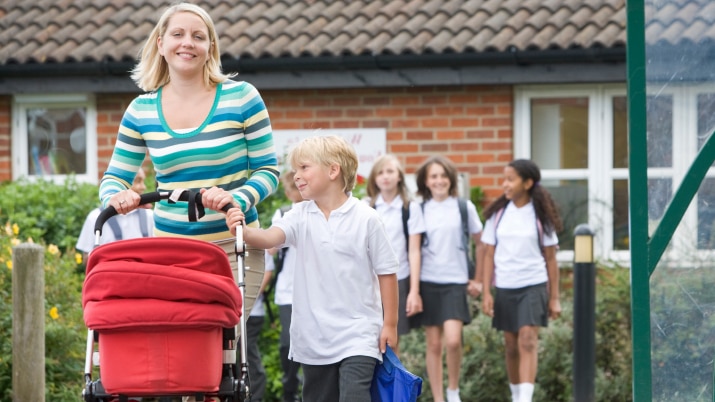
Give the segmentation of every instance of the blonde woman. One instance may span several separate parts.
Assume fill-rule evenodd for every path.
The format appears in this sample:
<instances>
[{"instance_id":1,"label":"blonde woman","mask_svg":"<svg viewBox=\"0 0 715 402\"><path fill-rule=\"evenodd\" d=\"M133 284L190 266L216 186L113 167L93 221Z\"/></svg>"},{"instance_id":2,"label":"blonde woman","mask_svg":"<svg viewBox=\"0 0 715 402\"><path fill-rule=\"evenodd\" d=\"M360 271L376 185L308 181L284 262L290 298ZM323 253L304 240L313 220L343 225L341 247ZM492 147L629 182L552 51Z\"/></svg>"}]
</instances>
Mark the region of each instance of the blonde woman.
<instances>
[{"instance_id":1,"label":"blonde woman","mask_svg":"<svg viewBox=\"0 0 715 402\"><path fill-rule=\"evenodd\" d=\"M186 222L187 204L160 202L155 205L155 235L193 238L217 243L226 250L235 269L232 236L222 214L216 211L229 204L244 211L247 226L259 226L255 205L275 191L278 183L277 159L274 150L270 120L264 103L256 89L249 83L232 80L221 71L219 42L213 21L206 11L194 4L180 3L166 9L143 46L141 57L132 74L132 78L145 93L135 98L126 109L120 125L113 154L100 184L99 194L103 207L110 205L123 215L139 207L140 196L129 187L148 151L156 173L157 188L161 190L192 189L202 192L202 202L208 209L205 216L197 222ZM247 258L245 310L250 312L263 276L264 251L249 252Z\"/></svg>"}]
</instances>

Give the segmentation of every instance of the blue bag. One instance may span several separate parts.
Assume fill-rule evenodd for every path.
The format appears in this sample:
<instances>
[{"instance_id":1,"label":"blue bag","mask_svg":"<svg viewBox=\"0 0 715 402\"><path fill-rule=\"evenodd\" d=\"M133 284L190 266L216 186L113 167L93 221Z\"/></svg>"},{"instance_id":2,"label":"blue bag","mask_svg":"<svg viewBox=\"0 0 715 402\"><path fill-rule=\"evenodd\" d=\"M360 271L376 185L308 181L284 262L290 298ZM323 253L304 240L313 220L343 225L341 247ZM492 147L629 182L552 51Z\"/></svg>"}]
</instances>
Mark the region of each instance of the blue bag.
<instances>
[{"instance_id":1,"label":"blue bag","mask_svg":"<svg viewBox=\"0 0 715 402\"><path fill-rule=\"evenodd\" d=\"M415 402L421 393L423 379L407 371L398 358L388 345L386 351L383 355L383 362L377 364L374 373L371 386L371 398L372 402Z\"/></svg>"}]
</instances>

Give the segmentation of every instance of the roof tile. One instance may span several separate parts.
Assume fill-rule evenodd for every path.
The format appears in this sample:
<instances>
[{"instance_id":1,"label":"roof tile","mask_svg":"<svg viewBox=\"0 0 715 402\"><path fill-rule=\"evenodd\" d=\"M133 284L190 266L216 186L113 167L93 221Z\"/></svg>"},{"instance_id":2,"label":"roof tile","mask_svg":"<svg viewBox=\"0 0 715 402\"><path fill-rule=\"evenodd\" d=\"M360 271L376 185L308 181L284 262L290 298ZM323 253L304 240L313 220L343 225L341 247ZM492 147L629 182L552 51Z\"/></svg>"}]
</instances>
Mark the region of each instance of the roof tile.
<instances>
[{"instance_id":1,"label":"roof tile","mask_svg":"<svg viewBox=\"0 0 715 402\"><path fill-rule=\"evenodd\" d=\"M314 57L323 55L406 54L562 49L597 47L610 48L625 46L626 0L254 0L248 1L196 0L214 19L219 34L223 56L227 58ZM161 13L174 0L3 0L0 5L0 64L117 60L133 60ZM649 21L646 30L649 43L667 43L675 46L705 40L715 41L715 2L708 0L672 0L665 2L648 2L644 8Z\"/></svg>"}]
</instances>

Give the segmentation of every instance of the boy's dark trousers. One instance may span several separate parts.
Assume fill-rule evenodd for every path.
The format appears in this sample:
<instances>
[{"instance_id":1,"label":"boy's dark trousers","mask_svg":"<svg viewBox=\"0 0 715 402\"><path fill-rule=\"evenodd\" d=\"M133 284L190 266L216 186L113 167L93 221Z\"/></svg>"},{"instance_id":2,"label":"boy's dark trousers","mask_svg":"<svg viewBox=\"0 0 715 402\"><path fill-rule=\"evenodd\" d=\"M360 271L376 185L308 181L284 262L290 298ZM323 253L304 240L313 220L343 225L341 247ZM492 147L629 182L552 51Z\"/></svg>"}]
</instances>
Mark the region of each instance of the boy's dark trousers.
<instances>
[{"instance_id":1,"label":"boy's dark trousers","mask_svg":"<svg viewBox=\"0 0 715 402\"><path fill-rule=\"evenodd\" d=\"M266 386L266 376L265 369L262 363L261 357L258 345L258 340L264 324L264 316L250 316L246 322L247 360L251 391L252 394L250 402L259 402L263 400Z\"/></svg>"},{"instance_id":2,"label":"boy's dark trousers","mask_svg":"<svg viewBox=\"0 0 715 402\"><path fill-rule=\"evenodd\" d=\"M290 341L290 328L292 309L292 305L279 305L279 317L281 325L280 342L280 348L279 350L283 374L282 378L283 392L283 402L294 402L300 400L298 392L300 383L299 373L300 363L294 361L289 359Z\"/></svg>"}]
</instances>

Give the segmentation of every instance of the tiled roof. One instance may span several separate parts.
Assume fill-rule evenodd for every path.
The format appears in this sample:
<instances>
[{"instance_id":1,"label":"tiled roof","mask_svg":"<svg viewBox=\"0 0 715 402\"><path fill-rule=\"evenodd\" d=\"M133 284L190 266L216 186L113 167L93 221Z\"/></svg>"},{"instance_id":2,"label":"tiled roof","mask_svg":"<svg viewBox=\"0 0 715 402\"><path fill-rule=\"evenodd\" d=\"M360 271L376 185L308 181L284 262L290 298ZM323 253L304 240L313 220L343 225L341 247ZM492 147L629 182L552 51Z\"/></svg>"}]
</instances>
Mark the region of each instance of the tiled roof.
<instances>
[{"instance_id":1,"label":"tiled roof","mask_svg":"<svg viewBox=\"0 0 715 402\"><path fill-rule=\"evenodd\" d=\"M219 31L221 51L227 58L292 58L330 56L429 54L481 52L505 52L511 49L528 50L602 47L623 47L625 42L625 0L277 0L234 1L197 1L210 13ZM163 1L113 0L2 0L0 4L0 64L57 62L122 61L134 60L141 45L161 13L170 2Z\"/></svg>"},{"instance_id":2,"label":"tiled roof","mask_svg":"<svg viewBox=\"0 0 715 402\"><path fill-rule=\"evenodd\" d=\"M327 56L424 55L525 51L624 48L626 39L626 0L254 0L208 1L195 2L209 11L219 31L221 50L225 59L310 58ZM161 13L171 1L111 0L0 0L0 65L14 64L134 61L141 45ZM658 37L675 44L704 37L715 38L715 3L707 0L669 0L662 8L647 7L647 12L658 20L648 27L648 37Z\"/></svg>"}]
</instances>

